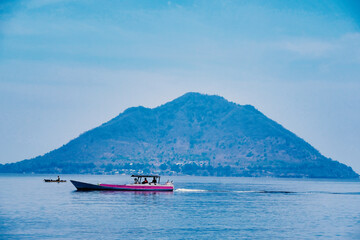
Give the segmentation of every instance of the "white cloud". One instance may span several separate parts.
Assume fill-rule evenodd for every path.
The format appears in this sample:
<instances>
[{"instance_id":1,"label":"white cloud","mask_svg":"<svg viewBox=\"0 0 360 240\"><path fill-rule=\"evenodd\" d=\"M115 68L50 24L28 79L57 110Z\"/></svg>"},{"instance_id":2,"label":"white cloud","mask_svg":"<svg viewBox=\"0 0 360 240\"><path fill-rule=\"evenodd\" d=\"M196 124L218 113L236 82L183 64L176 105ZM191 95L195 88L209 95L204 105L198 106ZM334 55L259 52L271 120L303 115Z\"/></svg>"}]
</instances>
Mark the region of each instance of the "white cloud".
<instances>
[{"instance_id":1,"label":"white cloud","mask_svg":"<svg viewBox=\"0 0 360 240\"><path fill-rule=\"evenodd\" d=\"M339 57L341 54L346 60L353 59L359 59L360 45L360 32L353 32L351 33L347 33L337 38L330 39L304 38L299 38L283 40L274 44L273 46L280 49L296 54L300 57L311 58L327 58L329 59Z\"/></svg>"},{"instance_id":2,"label":"white cloud","mask_svg":"<svg viewBox=\"0 0 360 240\"><path fill-rule=\"evenodd\" d=\"M307 57L321 57L328 54L329 52L333 51L335 47L332 43L324 41L314 40L304 39L306 40L299 40L287 41L280 43L280 47L288 51Z\"/></svg>"}]
</instances>

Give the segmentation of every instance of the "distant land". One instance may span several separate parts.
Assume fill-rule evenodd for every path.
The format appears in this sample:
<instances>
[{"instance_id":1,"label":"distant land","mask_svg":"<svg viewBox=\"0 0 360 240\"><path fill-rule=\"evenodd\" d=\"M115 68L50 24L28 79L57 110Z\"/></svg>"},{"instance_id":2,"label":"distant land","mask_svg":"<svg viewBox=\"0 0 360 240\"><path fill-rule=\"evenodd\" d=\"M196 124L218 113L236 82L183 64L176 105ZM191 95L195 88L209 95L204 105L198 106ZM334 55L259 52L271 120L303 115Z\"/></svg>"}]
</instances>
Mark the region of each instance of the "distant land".
<instances>
[{"instance_id":1,"label":"distant land","mask_svg":"<svg viewBox=\"0 0 360 240\"><path fill-rule=\"evenodd\" d=\"M196 93L189 93L156 108L135 107L130 108L111 120L93 129L82 134L65 145L44 155L15 163L0 165L0 173L80 173L103 174L157 173L167 175L242 176L250 176L326 178L359 178L358 174L350 167L326 157L305 141L266 116L250 105L241 105L231 102L219 96Z\"/></svg>"}]
</instances>

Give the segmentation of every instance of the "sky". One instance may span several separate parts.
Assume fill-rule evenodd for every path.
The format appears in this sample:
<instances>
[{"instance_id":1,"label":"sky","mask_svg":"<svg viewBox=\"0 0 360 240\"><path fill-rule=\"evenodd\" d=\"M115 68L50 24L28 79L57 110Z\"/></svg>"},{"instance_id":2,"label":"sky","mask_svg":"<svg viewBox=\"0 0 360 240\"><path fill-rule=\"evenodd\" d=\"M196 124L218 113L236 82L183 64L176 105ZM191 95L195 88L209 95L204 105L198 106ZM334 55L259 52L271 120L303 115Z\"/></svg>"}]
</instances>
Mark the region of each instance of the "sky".
<instances>
[{"instance_id":1,"label":"sky","mask_svg":"<svg viewBox=\"0 0 360 240\"><path fill-rule=\"evenodd\" d=\"M289 1L273 0L212 0L140 1L126 0L112 1L80 0L76 1L58 0L2 0L0 7L0 163L14 162L40 155L59 147L83 133L111 119L129 107L137 106L156 107L191 91L219 95L239 104L251 104L266 115L308 142L326 156L351 166L355 171L360 172L360 2L349 0L293 0Z\"/></svg>"}]
</instances>

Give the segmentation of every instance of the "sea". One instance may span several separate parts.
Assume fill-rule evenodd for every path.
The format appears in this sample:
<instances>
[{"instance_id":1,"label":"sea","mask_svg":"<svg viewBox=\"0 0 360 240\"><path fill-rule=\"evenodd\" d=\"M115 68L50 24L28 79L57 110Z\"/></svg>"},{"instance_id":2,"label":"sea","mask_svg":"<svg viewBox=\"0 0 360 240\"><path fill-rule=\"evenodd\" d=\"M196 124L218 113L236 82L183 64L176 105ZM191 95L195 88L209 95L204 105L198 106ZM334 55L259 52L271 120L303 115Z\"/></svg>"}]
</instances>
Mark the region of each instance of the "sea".
<instances>
[{"instance_id":1,"label":"sea","mask_svg":"<svg viewBox=\"0 0 360 240\"><path fill-rule=\"evenodd\" d=\"M226 177L164 176L161 181L173 180L175 187L175 192L129 192L107 191L80 192L70 183L69 179L93 183L109 183L120 184L133 182L130 176L118 175L60 175L62 179L69 180L65 183L44 183L43 178L57 179L56 175L7 175L0 175L0 239L175 239L360 239L360 182L356 180L312 179L290 179Z\"/></svg>"}]
</instances>

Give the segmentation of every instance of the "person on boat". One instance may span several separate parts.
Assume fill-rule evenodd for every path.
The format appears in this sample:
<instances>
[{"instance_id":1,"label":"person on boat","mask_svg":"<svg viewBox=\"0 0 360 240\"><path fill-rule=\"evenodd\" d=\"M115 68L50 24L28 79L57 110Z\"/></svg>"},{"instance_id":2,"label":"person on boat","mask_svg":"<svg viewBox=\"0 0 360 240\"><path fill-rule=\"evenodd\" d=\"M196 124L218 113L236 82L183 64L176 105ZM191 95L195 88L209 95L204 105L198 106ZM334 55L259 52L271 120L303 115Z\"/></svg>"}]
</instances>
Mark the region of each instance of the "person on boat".
<instances>
[{"instance_id":1,"label":"person on boat","mask_svg":"<svg viewBox=\"0 0 360 240\"><path fill-rule=\"evenodd\" d=\"M149 183L148 182L148 181L146 177L142 183L143 184Z\"/></svg>"},{"instance_id":2,"label":"person on boat","mask_svg":"<svg viewBox=\"0 0 360 240\"><path fill-rule=\"evenodd\" d=\"M155 177L153 177L152 183L154 184L158 183L157 182Z\"/></svg>"},{"instance_id":3,"label":"person on boat","mask_svg":"<svg viewBox=\"0 0 360 240\"><path fill-rule=\"evenodd\" d=\"M138 184L139 182L138 183L138 178L134 178L134 184Z\"/></svg>"},{"instance_id":4,"label":"person on boat","mask_svg":"<svg viewBox=\"0 0 360 240\"><path fill-rule=\"evenodd\" d=\"M58 175L57 180L58 181L60 181L60 177Z\"/></svg>"}]
</instances>

